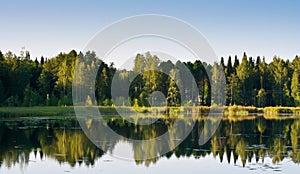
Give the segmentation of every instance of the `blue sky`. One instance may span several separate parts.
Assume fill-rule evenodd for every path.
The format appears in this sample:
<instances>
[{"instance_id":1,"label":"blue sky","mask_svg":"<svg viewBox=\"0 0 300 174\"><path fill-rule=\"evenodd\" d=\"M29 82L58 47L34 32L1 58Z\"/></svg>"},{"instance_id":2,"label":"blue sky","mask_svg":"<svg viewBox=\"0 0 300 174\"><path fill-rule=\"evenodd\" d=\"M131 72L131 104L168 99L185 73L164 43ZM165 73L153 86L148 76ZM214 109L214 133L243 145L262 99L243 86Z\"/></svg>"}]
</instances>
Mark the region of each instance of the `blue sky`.
<instances>
[{"instance_id":1,"label":"blue sky","mask_svg":"<svg viewBox=\"0 0 300 174\"><path fill-rule=\"evenodd\" d=\"M146 1L141 0L131 1L117 1L113 0L101 1L52 0L47 2L37 0L19 1L12 0L8 1L0 1L0 50L5 53L9 50L18 54L23 46L31 52L32 57L39 57L41 56L52 57L56 55L60 52L68 52L73 49L78 50L82 50L89 40L100 30L104 27L116 21L129 16L144 14L161 14L175 17L185 21L196 27L209 41L218 56L222 56L226 58L230 55L236 54L240 57L245 50L248 55L255 57L259 55L266 56L267 60L271 60L275 54L284 58L291 58L300 53L300 1L268 0L244 0L236 1L232 0L208 1L179 1L175 0L171 1L156 0Z\"/></svg>"}]
</instances>

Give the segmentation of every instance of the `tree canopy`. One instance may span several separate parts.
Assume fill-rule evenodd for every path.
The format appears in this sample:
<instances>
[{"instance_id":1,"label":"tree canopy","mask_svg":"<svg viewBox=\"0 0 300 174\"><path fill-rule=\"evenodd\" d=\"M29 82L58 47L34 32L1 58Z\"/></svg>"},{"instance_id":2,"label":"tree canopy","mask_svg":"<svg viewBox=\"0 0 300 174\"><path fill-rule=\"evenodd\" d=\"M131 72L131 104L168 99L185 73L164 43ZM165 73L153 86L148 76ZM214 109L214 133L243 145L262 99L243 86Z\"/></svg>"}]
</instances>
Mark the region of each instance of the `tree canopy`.
<instances>
[{"instance_id":1,"label":"tree canopy","mask_svg":"<svg viewBox=\"0 0 300 174\"><path fill-rule=\"evenodd\" d=\"M74 73L76 64L80 68L83 75L95 67L98 67L95 86L95 99L90 97L82 100L90 104L94 103L105 106L110 106L114 104L112 101L117 101L123 103L130 100L131 105L150 106L149 100L152 92L159 91L166 97L166 103L170 106L177 106L182 102L179 94L183 94L187 100L184 103L190 102L208 106L215 104L223 103L222 99L226 99L226 105L239 105L263 107L268 106L300 106L300 61L298 55L291 61L275 56L270 63L266 63L265 58L257 57L256 60L244 53L240 61L238 56L234 56L234 61L230 55L226 63L223 57L212 65L206 63L199 60L192 62L182 62L192 74L199 89L197 94L194 89L188 89L189 83L185 77L185 72L178 68L181 62L161 61L156 55L152 55L148 52L144 54L141 53L136 56L132 70L124 70L116 69L113 64L109 65L98 58L94 52L78 53L73 50L68 53L61 53L55 57L49 59L42 57L38 60L37 58L33 59L28 51L22 51L19 57L11 52L3 54L0 50L0 106L61 106L72 105L72 85L74 78ZM130 83L129 94L129 98L124 98L112 99L110 86L113 78L118 78L118 80ZM217 85L224 80L226 85L224 89L213 88L211 82L218 82ZM84 82L77 79L80 84L85 85ZM222 90L226 91L226 96L222 96L223 94ZM223 70L224 78L219 75ZM120 92L124 90L120 85ZM132 75L136 78L131 79ZM185 89L181 92L179 89Z\"/></svg>"}]
</instances>

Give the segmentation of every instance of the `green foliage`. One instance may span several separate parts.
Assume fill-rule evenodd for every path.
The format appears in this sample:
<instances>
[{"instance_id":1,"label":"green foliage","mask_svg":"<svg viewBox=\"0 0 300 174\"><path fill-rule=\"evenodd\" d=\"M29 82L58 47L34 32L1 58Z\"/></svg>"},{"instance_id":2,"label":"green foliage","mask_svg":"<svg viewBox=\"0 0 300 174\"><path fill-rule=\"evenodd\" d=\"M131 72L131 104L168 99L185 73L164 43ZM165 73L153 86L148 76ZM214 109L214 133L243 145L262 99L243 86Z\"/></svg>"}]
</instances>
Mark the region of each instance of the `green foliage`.
<instances>
[{"instance_id":1,"label":"green foliage","mask_svg":"<svg viewBox=\"0 0 300 174\"><path fill-rule=\"evenodd\" d=\"M29 107L34 106L43 105L43 101L39 94L28 85L27 86L25 89L24 93L23 106L25 106Z\"/></svg>"},{"instance_id":2,"label":"green foliage","mask_svg":"<svg viewBox=\"0 0 300 174\"><path fill-rule=\"evenodd\" d=\"M241 63L236 55L233 63L230 55L225 66L225 59L222 57L219 63L217 62L212 65L197 60L194 62L181 62L161 61L156 55L152 55L148 52L144 54L137 54L132 70L122 70L114 68L113 63L109 65L97 58L95 53L90 51L78 54L73 50L68 53L61 53L55 57L50 59L42 57L39 63L38 59L31 60L29 51L22 50L21 55L17 56L11 52L4 54L0 51L0 106L36 106L40 105L53 106L59 106L72 105L72 83L79 85L88 93L78 102L85 106L87 97L94 93L96 98L95 99L98 105L109 106L113 105L112 100L118 105L129 106L129 103L136 103L142 107L146 107L150 106L149 101L151 92L160 91L166 98L168 106L178 106L181 102L187 105L196 105L209 106L215 104L237 105L262 107L269 106L300 106L300 88L299 81L300 61L297 55L292 62L284 60L279 57L274 57L272 62L266 63L264 58L258 56L255 61L244 52ZM112 99L110 86L114 77L120 84L119 94L129 93L129 102L127 100L127 96L119 96L119 98ZM186 77L188 73L192 74L199 89L199 93L195 93L196 89L189 89L190 83ZM89 87L94 80L92 74L96 74L95 92ZM121 86L124 82L130 84L129 91L125 91ZM75 65L79 66L76 73L81 77L73 81L74 77ZM181 101L181 92L185 97L185 101ZM183 64L188 68L186 69L179 68ZM221 76L224 71L225 76ZM183 88L183 92L178 90Z\"/></svg>"},{"instance_id":3,"label":"green foliage","mask_svg":"<svg viewBox=\"0 0 300 174\"><path fill-rule=\"evenodd\" d=\"M244 53L241 64L236 68L237 75L240 81L240 83L242 90L242 103L238 103L244 105L249 105L250 100L246 100L250 97L248 95L249 93L249 86L252 82L250 80L251 71L247 57L248 56Z\"/></svg>"},{"instance_id":4,"label":"green foliage","mask_svg":"<svg viewBox=\"0 0 300 174\"><path fill-rule=\"evenodd\" d=\"M143 72L142 73L142 77L145 84L143 90L144 91L143 100L147 100L149 97L149 95L157 89L158 81L159 77L157 72L158 70L159 60L157 56L152 56L148 51L145 55L145 68ZM147 105L145 102L144 104L147 106Z\"/></svg>"},{"instance_id":5,"label":"green foliage","mask_svg":"<svg viewBox=\"0 0 300 174\"><path fill-rule=\"evenodd\" d=\"M167 99L168 106L177 106L179 103L179 90L177 86L175 80L176 82L176 73L177 73L175 69L172 69L170 72L169 86L168 90Z\"/></svg>"},{"instance_id":6,"label":"green foliage","mask_svg":"<svg viewBox=\"0 0 300 174\"><path fill-rule=\"evenodd\" d=\"M58 106L58 102L59 102L57 97L52 93L50 97L50 106Z\"/></svg>"},{"instance_id":7,"label":"green foliage","mask_svg":"<svg viewBox=\"0 0 300 174\"><path fill-rule=\"evenodd\" d=\"M294 99L296 107L297 106L299 106L300 104L300 83L299 74L298 70L295 70L293 74L291 88L292 92L291 94Z\"/></svg>"},{"instance_id":8,"label":"green foliage","mask_svg":"<svg viewBox=\"0 0 300 174\"><path fill-rule=\"evenodd\" d=\"M293 76L292 75L291 90L291 94L294 100L296 106L300 106L300 72L299 74L300 70L300 59L296 56L292 64L292 65L294 69Z\"/></svg>"},{"instance_id":9,"label":"green foliage","mask_svg":"<svg viewBox=\"0 0 300 174\"><path fill-rule=\"evenodd\" d=\"M1 80L0 81L0 107L3 103L5 98L5 89Z\"/></svg>"},{"instance_id":10,"label":"green foliage","mask_svg":"<svg viewBox=\"0 0 300 174\"><path fill-rule=\"evenodd\" d=\"M258 105L259 107L263 107L266 106L266 102L267 98L266 92L263 88L259 90L257 96L258 101Z\"/></svg>"},{"instance_id":11,"label":"green foliage","mask_svg":"<svg viewBox=\"0 0 300 174\"><path fill-rule=\"evenodd\" d=\"M72 105L72 100L70 96L64 95L59 101L58 99L58 104L56 105L61 106L68 106Z\"/></svg>"},{"instance_id":12,"label":"green foliage","mask_svg":"<svg viewBox=\"0 0 300 174\"><path fill-rule=\"evenodd\" d=\"M18 96L10 96L10 97L6 99L5 104L6 106L17 107L15 106L20 106L21 104L21 102Z\"/></svg>"},{"instance_id":13,"label":"green foliage","mask_svg":"<svg viewBox=\"0 0 300 174\"><path fill-rule=\"evenodd\" d=\"M225 104L224 98L225 100L225 94L226 80L224 74L224 69L222 68L222 64L221 66L219 65L215 62L213 66L212 73L212 93L213 99L214 104L218 105L222 105Z\"/></svg>"}]
</instances>

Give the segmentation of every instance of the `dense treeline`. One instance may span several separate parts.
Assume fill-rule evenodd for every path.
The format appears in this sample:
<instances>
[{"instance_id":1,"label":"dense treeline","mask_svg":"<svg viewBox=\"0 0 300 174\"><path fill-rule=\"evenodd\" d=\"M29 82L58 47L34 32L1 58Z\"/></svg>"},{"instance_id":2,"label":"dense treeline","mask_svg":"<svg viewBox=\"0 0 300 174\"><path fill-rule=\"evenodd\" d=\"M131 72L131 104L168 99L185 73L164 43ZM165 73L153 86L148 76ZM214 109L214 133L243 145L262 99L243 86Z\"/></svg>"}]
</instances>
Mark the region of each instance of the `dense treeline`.
<instances>
[{"instance_id":1,"label":"dense treeline","mask_svg":"<svg viewBox=\"0 0 300 174\"><path fill-rule=\"evenodd\" d=\"M300 106L300 87L299 83L300 67L300 61L298 55L291 61L276 57L273 58L272 62L267 63L264 58L258 57L255 59L244 54L240 61L237 56L228 58L226 64L223 57L220 62L213 65L207 64L198 60L194 62L184 62L184 65L189 69L193 76L199 89L196 93L194 89L189 89L190 83L185 77L185 72L179 68L182 63L179 61L174 63L170 61L163 62L156 56L149 53L141 54L137 55L134 62L134 66L132 70L117 70L112 62L109 65L96 58L95 52L79 53L73 50L68 53L61 53L56 57L49 59L44 58L32 60L29 52L22 51L19 57L10 52L3 54L0 50L0 106L59 106L72 105L72 84L74 77L75 64L84 71L98 67L95 88L96 99L94 99L87 95L86 104L98 103L98 105L109 106L116 104L125 104L127 99L123 97L112 99L110 88L113 78L117 78L117 81L130 83L129 94L129 100L133 106L149 106L152 99L150 94L154 91L159 91L166 96L166 104L170 106L176 106L180 105L182 96L187 96L183 102L188 105L196 104L209 106L214 104L239 105L263 107L268 106ZM226 87L222 88L223 86L211 87L222 83L226 83ZM169 76L163 73L155 70L159 70L165 72L169 72ZM220 75L221 70L224 72L225 76ZM179 90L180 87L184 90L181 94ZM209 79L215 84L211 85ZM120 92L125 89L120 88ZM134 75L135 79L131 79ZM226 96L222 96L226 92Z\"/></svg>"}]
</instances>

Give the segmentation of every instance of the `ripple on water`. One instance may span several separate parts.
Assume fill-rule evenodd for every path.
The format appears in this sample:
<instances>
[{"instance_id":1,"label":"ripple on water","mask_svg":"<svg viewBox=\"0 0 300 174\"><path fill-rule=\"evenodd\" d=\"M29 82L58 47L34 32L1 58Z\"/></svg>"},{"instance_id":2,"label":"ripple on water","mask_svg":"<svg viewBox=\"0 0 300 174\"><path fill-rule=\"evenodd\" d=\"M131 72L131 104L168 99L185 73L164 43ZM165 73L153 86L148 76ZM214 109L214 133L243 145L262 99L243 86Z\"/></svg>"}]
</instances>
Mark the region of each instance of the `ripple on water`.
<instances>
[{"instance_id":1,"label":"ripple on water","mask_svg":"<svg viewBox=\"0 0 300 174\"><path fill-rule=\"evenodd\" d=\"M209 152L211 150L205 149L193 149L193 151L197 152L201 151L202 152Z\"/></svg>"},{"instance_id":2,"label":"ripple on water","mask_svg":"<svg viewBox=\"0 0 300 174\"><path fill-rule=\"evenodd\" d=\"M19 126L18 129L25 130L23 129L28 129L30 127L26 126Z\"/></svg>"}]
</instances>

